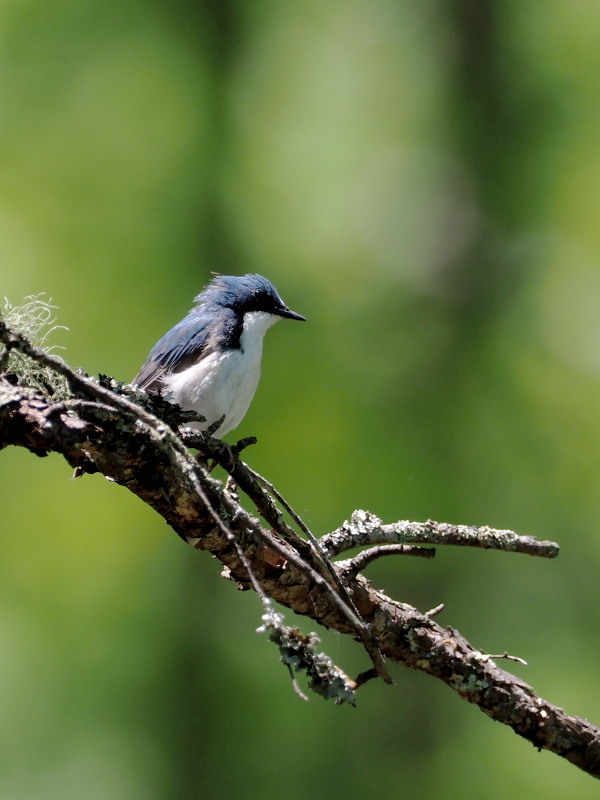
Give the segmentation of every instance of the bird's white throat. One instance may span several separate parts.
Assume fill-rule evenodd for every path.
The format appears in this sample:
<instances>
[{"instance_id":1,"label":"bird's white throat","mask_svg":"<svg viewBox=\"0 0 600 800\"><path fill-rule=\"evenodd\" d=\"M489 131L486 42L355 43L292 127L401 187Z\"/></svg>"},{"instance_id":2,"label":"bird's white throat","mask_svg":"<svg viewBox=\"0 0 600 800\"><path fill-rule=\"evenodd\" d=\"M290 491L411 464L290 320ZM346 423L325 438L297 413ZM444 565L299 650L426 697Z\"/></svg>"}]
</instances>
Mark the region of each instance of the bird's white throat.
<instances>
[{"instance_id":1,"label":"bird's white throat","mask_svg":"<svg viewBox=\"0 0 600 800\"><path fill-rule=\"evenodd\" d=\"M243 350L251 350L258 347L259 351L259 362L262 351L262 345L265 333L272 325L282 318L269 312L256 311L245 313L243 320L243 329L240 341L240 348Z\"/></svg>"},{"instance_id":2,"label":"bird's white throat","mask_svg":"<svg viewBox=\"0 0 600 800\"><path fill-rule=\"evenodd\" d=\"M263 340L266 330L281 318L267 312L248 312L244 316L239 348L213 353L185 370L165 376L165 396L185 409L194 410L206 417L206 423L194 423L194 427L203 430L225 415L225 419L215 435L221 437L238 425L248 409L256 390L260 376Z\"/></svg>"}]
</instances>

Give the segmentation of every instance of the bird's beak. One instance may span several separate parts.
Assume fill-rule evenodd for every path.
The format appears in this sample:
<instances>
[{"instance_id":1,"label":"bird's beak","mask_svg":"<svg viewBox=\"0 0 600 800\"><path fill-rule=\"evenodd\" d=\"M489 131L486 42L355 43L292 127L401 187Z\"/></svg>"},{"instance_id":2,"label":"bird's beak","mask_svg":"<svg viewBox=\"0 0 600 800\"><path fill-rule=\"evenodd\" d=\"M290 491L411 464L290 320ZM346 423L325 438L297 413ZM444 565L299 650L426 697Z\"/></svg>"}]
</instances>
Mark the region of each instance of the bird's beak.
<instances>
[{"instance_id":1,"label":"bird's beak","mask_svg":"<svg viewBox=\"0 0 600 800\"><path fill-rule=\"evenodd\" d=\"M284 318L301 321L306 321L305 317L299 314L284 306L276 311L277 315Z\"/></svg>"}]
</instances>

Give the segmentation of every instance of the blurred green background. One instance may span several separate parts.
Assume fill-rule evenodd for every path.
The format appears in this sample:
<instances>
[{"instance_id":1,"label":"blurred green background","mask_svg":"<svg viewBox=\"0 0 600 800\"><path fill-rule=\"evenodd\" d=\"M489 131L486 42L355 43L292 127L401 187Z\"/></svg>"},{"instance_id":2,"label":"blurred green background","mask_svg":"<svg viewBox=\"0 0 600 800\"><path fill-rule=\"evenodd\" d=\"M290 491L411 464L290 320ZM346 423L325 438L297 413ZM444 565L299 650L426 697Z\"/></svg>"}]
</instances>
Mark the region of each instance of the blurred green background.
<instances>
[{"instance_id":1,"label":"blurred green background","mask_svg":"<svg viewBox=\"0 0 600 800\"><path fill-rule=\"evenodd\" d=\"M247 459L277 485L319 535L337 526L358 506L384 517L496 525L561 542L562 554L555 562L499 553L440 550L435 562L388 560L369 569L375 585L423 610L445 601L442 623L453 625L484 651L518 653L530 664L512 669L552 702L599 724L600 436L600 199L600 6L594 2L480 0L209 1L5 0L0 7L0 203L1 293L13 301L44 290L60 305L59 321L71 329L55 336L69 364L131 380L154 341L185 313L211 272L260 272L274 281L287 303L308 317L307 325L280 324L267 336L260 389L237 434L259 436ZM367 685L356 709L297 699L275 648L255 632L262 612L258 600L219 578L219 563L183 545L164 523L132 495L97 476L72 481L67 463L9 448L0 454L3 529L0 558L0 795L8 800L178 800L182 798L416 798L597 797L598 783L566 762L534 748L425 675L393 666L397 686ZM350 673L368 666L358 646L323 631L323 648ZM306 632L315 626L288 613Z\"/></svg>"}]
</instances>

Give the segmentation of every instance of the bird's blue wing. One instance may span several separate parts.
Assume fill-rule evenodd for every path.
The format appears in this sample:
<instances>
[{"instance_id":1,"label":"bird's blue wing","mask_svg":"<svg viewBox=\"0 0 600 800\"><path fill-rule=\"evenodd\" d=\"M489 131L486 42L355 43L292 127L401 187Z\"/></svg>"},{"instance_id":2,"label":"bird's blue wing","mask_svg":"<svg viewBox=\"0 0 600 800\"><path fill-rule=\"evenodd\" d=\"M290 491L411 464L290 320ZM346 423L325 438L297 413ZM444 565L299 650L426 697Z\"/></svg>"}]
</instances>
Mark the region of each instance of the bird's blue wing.
<instances>
[{"instance_id":1,"label":"bird's blue wing","mask_svg":"<svg viewBox=\"0 0 600 800\"><path fill-rule=\"evenodd\" d=\"M210 346L211 316L207 315L201 317L190 314L176 325L157 342L150 352L144 364L132 383L142 389L151 390L161 387L161 378L167 373L178 371L197 362L207 351Z\"/></svg>"}]
</instances>

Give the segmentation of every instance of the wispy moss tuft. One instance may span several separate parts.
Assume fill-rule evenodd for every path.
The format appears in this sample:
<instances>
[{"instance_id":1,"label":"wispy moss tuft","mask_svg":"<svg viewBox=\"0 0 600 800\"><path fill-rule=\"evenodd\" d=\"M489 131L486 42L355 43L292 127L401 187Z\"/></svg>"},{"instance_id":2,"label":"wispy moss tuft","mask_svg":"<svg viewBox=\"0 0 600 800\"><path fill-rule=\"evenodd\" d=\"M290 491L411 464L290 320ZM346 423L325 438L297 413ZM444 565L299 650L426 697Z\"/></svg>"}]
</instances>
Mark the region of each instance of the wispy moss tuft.
<instances>
[{"instance_id":1,"label":"wispy moss tuft","mask_svg":"<svg viewBox=\"0 0 600 800\"><path fill-rule=\"evenodd\" d=\"M54 353L58 349L65 349L57 345L48 343L49 338L56 330L69 330L65 326L56 324L55 311L58 307L52 304L52 298L45 299L45 292L25 297L21 304L14 306L4 297L4 307L0 307L0 315L8 327L24 336L34 345L42 349L47 353ZM66 379L49 368L40 365L16 349L12 349L9 355L5 373L16 375L21 384L35 389L54 401L66 399L71 395ZM6 348L0 344L0 358Z\"/></svg>"}]
</instances>

